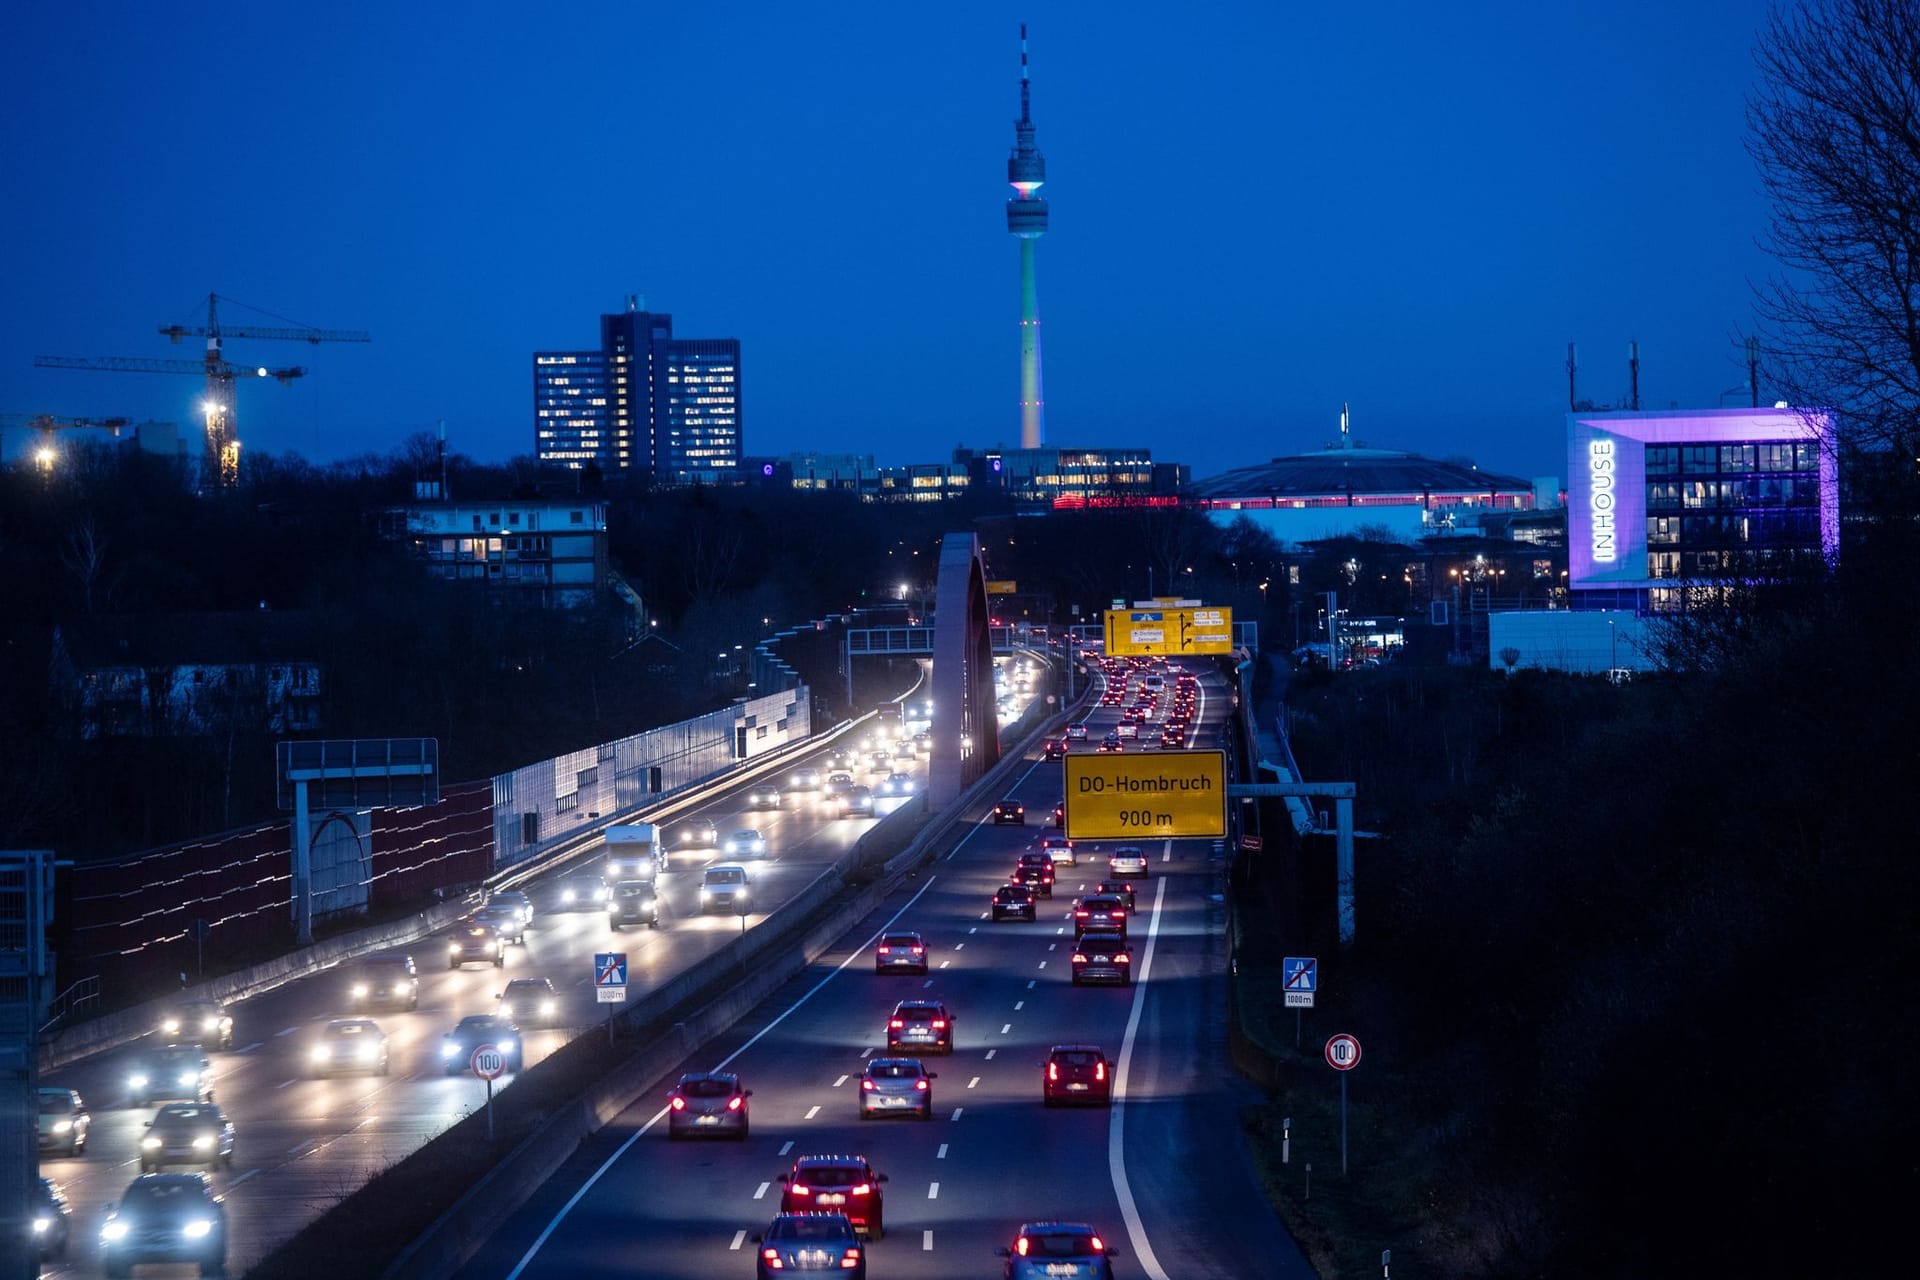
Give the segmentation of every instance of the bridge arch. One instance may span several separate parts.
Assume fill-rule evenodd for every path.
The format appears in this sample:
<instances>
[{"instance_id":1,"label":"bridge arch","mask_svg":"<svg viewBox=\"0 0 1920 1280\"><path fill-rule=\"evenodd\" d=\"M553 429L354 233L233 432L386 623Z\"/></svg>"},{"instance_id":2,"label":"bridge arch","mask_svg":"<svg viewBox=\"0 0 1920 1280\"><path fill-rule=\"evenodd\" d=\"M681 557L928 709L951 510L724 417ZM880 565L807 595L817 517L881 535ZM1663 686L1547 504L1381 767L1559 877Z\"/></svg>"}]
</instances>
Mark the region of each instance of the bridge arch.
<instances>
[{"instance_id":1,"label":"bridge arch","mask_svg":"<svg viewBox=\"0 0 1920 1280\"><path fill-rule=\"evenodd\" d=\"M1000 749L994 685L986 572L979 539L972 533L950 533L942 539L936 586L931 690L934 703L929 781L929 805L935 809L951 803L999 761Z\"/></svg>"}]
</instances>

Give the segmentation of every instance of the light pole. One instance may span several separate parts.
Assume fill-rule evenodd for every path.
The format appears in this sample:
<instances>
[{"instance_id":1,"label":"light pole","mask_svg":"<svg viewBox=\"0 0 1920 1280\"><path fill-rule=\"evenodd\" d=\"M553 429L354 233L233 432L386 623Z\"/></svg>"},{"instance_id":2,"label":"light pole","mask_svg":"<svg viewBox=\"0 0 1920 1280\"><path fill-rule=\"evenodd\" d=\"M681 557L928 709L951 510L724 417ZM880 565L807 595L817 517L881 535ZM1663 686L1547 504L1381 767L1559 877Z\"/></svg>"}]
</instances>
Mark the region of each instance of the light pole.
<instances>
[{"instance_id":1,"label":"light pole","mask_svg":"<svg viewBox=\"0 0 1920 1280\"><path fill-rule=\"evenodd\" d=\"M1610 651L1610 658L1608 676L1609 682L1616 682L1617 662L1617 633L1615 621L1609 617L1607 624L1609 629Z\"/></svg>"}]
</instances>

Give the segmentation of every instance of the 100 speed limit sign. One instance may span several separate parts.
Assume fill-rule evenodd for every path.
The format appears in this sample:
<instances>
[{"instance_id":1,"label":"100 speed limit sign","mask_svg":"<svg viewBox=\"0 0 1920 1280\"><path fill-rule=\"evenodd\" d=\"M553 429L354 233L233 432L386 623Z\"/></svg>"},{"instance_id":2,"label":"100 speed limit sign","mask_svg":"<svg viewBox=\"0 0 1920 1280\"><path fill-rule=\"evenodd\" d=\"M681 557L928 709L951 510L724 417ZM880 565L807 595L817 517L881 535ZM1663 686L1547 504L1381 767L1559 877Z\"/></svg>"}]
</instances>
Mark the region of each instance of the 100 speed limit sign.
<instances>
[{"instance_id":1,"label":"100 speed limit sign","mask_svg":"<svg viewBox=\"0 0 1920 1280\"><path fill-rule=\"evenodd\" d=\"M1332 1036L1326 1043L1323 1056L1330 1067L1343 1072L1351 1070L1359 1063L1362 1053L1361 1046L1357 1038L1350 1034L1342 1033Z\"/></svg>"},{"instance_id":2,"label":"100 speed limit sign","mask_svg":"<svg viewBox=\"0 0 1920 1280\"><path fill-rule=\"evenodd\" d=\"M470 1060L471 1069L475 1075L490 1081L499 1077L505 1071L505 1057L499 1048L492 1044L482 1044L475 1049Z\"/></svg>"}]
</instances>

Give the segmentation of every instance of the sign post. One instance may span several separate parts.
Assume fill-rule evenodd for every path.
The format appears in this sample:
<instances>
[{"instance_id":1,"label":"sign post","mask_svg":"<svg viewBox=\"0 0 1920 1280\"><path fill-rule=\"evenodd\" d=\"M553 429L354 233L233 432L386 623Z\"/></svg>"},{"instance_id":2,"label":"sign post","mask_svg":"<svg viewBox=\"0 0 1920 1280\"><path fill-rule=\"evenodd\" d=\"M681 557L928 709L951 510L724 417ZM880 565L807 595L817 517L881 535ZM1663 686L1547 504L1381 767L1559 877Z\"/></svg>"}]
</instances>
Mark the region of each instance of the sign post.
<instances>
[{"instance_id":1,"label":"sign post","mask_svg":"<svg viewBox=\"0 0 1920 1280\"><path fill-rule=\"evenodd\" d=\"M1324 1057L1328 1064L1340 1073L1341 1093L1341 1152L1343 1177L1348 1172L1347 1106L1348 1102L1347 1075L1361 1060L1361 1044L1352 1034L1340 1033L1328 1039L1324 1049Z\"/></svg>"},{"instance_id":2,"label":"sign post","mask_svg":"<svg viewBox=\"0 0 1920 1280\"><path fill-rule=\"evenodd\" d=\"M476 1047L470 1059L471 1070L486 1082L486 1117L487 1141L491 1144L494 1139L494 1127L492 1111L493 1095L493 1081L505 1070L505 1056L496 1044L484 1043Z\"/></svg>"},{"instance_id":3,"label":"sign post","mask_svg":"<svg viewBox=\"0 0 1920 1280\"><path fill-rule=\"evenodd\" d=\"M597 1002L616 1007L626 1000L628 966L626 953L595 953L593 975ZM618 1009L610 1007L607 1022L608 1037L610 1046L614 1043L614 1016Z\"/></svg>"},{"instance_id":4,"label":"sign post","mask_svg":"<svg viewBox=\"0 0 1920 1280\"><path fill-rule=\"evenodd\" d=\"M1317 960L1312 957L1285 957L1283 963L1285 1007L1293 1007L1296 1012L1296 1050L1300 1048L1302 1009L1314 1007L1317 987Z\"/></svg>"}]
</instances>

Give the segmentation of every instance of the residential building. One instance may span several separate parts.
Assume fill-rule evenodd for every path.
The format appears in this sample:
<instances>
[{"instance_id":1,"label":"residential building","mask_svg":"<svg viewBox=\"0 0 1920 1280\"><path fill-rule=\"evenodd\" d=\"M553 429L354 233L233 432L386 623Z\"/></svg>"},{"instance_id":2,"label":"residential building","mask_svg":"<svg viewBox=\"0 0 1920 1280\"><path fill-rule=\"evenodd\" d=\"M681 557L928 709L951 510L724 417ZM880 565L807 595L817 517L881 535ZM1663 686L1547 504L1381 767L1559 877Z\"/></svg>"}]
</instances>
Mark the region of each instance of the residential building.
<instances>
[{"instance_id":1,"label":"residential building","mask_svg":"<svg viewBox=\"0 0 1920 1280\"><path fill-rule=\"evenodd\" d=\"M577 499L569 501L533 500L428 502L387 513L387 536L406 540L434 577L523 593L549 607L577 607L592 603L610 583L605 504Z\"/></svg>"}]
</instances>

